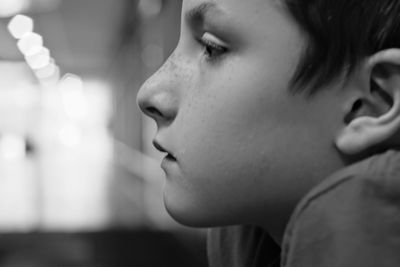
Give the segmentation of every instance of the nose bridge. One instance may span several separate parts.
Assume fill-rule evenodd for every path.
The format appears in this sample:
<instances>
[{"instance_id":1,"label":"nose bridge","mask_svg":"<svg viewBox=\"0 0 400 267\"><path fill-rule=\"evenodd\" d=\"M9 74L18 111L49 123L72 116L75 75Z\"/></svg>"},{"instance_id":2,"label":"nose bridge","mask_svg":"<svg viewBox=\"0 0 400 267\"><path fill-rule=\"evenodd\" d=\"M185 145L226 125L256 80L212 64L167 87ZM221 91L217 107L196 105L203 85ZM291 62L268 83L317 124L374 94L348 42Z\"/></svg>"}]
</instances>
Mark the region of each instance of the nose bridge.
<instances>
[{"instance_id":1,"label":"nose bridge","mask_svg":"<svg viewBox=\"0 0 400 267\"><path fill-rule=\"evenodd\" d=\"M150 77L142 86L137 96L137 101L139 106L144 113L154 119L159 124L165 122L171 122L176 116L179 106L179 82L178 67L173 55L171 55L159 70Z\"/></svg>"}]
</instances>

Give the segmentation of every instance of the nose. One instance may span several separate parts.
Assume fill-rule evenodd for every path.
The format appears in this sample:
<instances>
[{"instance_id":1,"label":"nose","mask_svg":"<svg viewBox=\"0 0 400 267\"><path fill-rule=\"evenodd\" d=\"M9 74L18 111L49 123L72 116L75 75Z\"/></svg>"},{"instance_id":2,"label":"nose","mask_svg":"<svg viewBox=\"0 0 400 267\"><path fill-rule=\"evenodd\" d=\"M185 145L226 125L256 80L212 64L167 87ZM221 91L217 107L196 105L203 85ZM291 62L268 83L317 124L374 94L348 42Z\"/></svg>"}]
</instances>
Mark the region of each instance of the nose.
<instances>
[{"instance_id":1,"label":"nose","mask_svg":"<svg viewBox=\"0 0 400 267\"><path fill-rule=\"evenodd\" d=\"M171 123L175 118L177 114L179 105L177 87L177 83L170 77L177 77L172 73L167 71L166 63L163 67L147 80L142 86L137 95L137 102L142 112L156 121L158 126Z\"/></svg>"}]
</instances>

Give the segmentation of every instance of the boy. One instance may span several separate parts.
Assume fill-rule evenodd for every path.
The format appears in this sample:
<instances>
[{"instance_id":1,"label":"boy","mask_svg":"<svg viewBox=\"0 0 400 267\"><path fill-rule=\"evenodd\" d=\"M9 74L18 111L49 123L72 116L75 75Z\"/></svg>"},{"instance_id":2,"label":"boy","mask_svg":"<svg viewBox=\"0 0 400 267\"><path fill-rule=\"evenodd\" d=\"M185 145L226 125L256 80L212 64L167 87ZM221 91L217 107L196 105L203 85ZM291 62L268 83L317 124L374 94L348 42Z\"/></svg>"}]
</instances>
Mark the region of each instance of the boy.
<instances>
[{"instance_id":1,"label":"boy","mask_svg":"<svg viewBox=\"0 0 400 267\"><path fill-rule=\"evenodd\" d=\"M400 259L391 252L400 249L400 240L378 240L390 235L377 230L399 230L392 219L399 218L399 209L397 205L381 208L380 203L389 203L398 196L394 184L400 172L394 167L400 164L400 156L393 149L399 144L400 115L400 2L393 0L246 0L220 0L216 1L184 0L182 10L181 35L176 49L160 70L145 83L138 94L138 103L143 112L157 121L158 131L153 144L166 155L161 165L166 174L164 193L165 206L172 217L183 224L198 227L224 227L211 230L209 238L210 266L376 266L400 266ZM368 220L367 214L381 216L378 220ZM372 189L364 190L364 184L378 184ZM373 193L376 188L384 188L381 195ZM281 263L278 244L283 246ZM388 177L381 185L379 177ZM390 169L390 175L386 176L385 170Z\"/></svg>"}]
</instances>

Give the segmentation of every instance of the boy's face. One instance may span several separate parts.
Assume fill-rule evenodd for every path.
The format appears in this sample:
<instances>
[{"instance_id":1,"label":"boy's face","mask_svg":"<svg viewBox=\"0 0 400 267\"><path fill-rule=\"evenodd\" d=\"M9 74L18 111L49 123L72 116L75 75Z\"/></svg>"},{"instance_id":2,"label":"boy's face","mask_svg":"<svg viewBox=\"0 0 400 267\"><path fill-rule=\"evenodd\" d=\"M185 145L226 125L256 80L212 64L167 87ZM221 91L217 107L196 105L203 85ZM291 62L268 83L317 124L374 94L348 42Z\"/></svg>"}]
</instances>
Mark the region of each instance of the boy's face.
<instances>
[{"instance_id":1,"label":"boy's face","mask_svg":"<svg viewBox=\"0 0 400 267\"><path fill-rule=\"evenodd\" d=\"M159 129L154 140L176 159L169 157L161 164L167 176L164 191L165 205L172 216L182 223L194 226L208 226L241 223L263 224L273 228L277 224L284 222L298 200L317 182L340 167L342 163L333 146L333 134L340 122L335 88L322 91L309 100L303 94L293 95L289 93L290 82L305 45L304 35L282 5L273 0L222 0L206 2L199 0L184 0L182 10L181 35L176 49L160 70L145 83L138 95L138 102L143 111L156 120Z\"/></svg>"}]
</instances>

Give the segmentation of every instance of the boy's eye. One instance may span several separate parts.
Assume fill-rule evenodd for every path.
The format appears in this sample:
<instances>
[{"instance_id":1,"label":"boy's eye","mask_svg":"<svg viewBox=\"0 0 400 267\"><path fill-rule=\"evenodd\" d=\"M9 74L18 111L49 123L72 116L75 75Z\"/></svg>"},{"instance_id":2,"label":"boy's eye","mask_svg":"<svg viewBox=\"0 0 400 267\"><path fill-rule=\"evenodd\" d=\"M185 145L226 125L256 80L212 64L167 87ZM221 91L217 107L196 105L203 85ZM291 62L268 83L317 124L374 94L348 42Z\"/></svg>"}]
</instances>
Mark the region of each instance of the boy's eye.
<instances>
[{"instance_id":1,"label":"boy's eye","mask_svg":"<svg viewBox=\"0 0 400 267\"><path fill-rule=\"evenodd\" d=\"M207 32L203 34L203 35L198 41L203 47L203 52L207 59L212 60L217 59L225 53L226 53L228 49L224 46L224 44L211 34Z\"/></svg>"}]
</instances>

